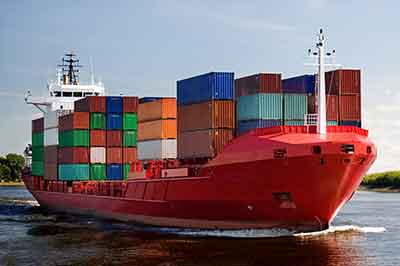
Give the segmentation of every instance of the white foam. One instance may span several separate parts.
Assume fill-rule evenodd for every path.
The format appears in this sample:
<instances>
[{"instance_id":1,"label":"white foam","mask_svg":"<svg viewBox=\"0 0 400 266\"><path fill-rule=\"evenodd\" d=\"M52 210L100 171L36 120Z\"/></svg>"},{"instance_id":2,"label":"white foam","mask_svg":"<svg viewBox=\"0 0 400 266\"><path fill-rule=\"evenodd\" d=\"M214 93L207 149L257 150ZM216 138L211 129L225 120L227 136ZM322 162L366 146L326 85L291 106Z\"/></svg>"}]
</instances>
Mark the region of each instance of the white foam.
<instances>
[{"instance_id":1,"label":"white foam","mask_svg":"<svg viewBox=\"0 0 400 266\"><path fill-rule=\"evenodd\" d=\"M299 237L314 237L321 236L329 234L341 233L348 232L372 233L382 233L386 231L387 230L383 227L362 227L354 225L344 225L340 226L331 226L327 229L322 231L311 232L305 233L300 233L294 234L294 236Z\"/></svg>"}]
</instances>

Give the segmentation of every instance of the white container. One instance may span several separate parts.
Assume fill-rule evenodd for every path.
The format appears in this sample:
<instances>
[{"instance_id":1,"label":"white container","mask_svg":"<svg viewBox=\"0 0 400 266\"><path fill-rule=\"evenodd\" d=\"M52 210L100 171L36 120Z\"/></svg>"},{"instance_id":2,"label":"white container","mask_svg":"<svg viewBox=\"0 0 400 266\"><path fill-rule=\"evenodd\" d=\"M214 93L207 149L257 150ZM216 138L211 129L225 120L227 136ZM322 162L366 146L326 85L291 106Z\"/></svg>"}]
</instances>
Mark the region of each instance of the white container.
<instances>
[{"instance_id":1,"label":"white container","mask_svg":"<svg viewBox=\"0 0 400 266\"><path fill-rule=\"evenodd\" d=\"M105 147L91 147L90 150L90 163L100 163L105 164L106 162L106 151Z\"/></svg>"},{"instance_id":2,"label":"white container","mask_svg":"<svg viewBox=\"0 0 400 266\"><path fill-rule=\"evenodd\" d=\"M158 140L139 141L137 144L138 146L138 156L139 160L165 159L175 159L177 156L177 144L176 139L160 139Z\"/></svg>"},{"instance_id":3,"label":"white container","mask_svg":"<svg viewBox=\"0 0 400 266\"><path fill-rule=\"evenodd\" d=\"M58 113L55 111L50 111L44 114L44 128L46 129L58 127Z\"/></svg>"},{"instance_id":4,"label":"white container","mask_svg":"<svg viewBox=\"0 0 400 266\"><path fill-rule=\"evenodd\" d=\"M44 132L44 146L56 145L60 144L58 142L58 128L52 128L48 129L45 129Z\"/></svg>"}]
</instances>

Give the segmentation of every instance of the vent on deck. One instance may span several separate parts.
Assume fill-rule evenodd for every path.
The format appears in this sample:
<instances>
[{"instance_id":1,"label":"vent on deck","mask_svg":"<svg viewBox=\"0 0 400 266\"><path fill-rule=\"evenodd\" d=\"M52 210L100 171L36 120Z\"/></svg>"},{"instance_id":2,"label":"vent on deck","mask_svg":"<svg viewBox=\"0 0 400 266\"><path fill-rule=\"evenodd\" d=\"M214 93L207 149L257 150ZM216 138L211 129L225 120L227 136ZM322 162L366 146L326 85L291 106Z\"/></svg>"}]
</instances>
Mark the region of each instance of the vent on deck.
<instances>
[{"instance_id":1,"label":"vent on deck","mask_svg":"<svg viewBox=\"0 0 400 266\"><path fill-rule=\"evenodd\" d=\"M285 149L276 149L272 152L274 152L274 158L277 159L285 159L287 156L287 150Z\"/></svg>"}]
</instances>

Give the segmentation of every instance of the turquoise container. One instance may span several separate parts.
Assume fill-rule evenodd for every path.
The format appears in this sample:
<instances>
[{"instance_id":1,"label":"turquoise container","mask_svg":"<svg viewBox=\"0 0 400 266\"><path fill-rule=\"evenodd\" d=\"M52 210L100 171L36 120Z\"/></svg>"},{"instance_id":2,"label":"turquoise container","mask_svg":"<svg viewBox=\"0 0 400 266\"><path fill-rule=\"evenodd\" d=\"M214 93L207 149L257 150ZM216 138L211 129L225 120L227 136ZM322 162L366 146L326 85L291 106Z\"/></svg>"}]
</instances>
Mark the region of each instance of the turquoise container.
<instances>
[{"instance_id":1,"label":"turquoise container","mask_svg":"<svg viewBox=\"0 0 400 266\"><path fill-rule=\"evenodd\" d=\"M241 96L237 99L237 118L239 121L244 120L251 120L268 119L278 120L282 119L282 104L283 98L282 94L278 93L260 93L256 94Z\"/></svg>"},{"instance_id":2,"label":"turquoise container","mask_svg":"<svg viewBox=\"0 0 400 266\"><path fill-rule=\"evenodd\" d=\"M285 120L284 123L284 125L291 126L304 126L304 120Z\"/></svg>"},{"instance_id":3,"label":"turquoise container","mask_svg":"<svg viewBox=\"0 0 400 266\"><path fill-rule=\"evenodd\" d=\"M59 177L58 175L59 180L65 181L82 180L89 180L90 174L90 168L89 164L59 164L59 173Z\"/></svg>"},{"instance_id":4,"label":"turquoise container","mask_svg":"<svg viewBox=\"0 0 400 266\"><path fill-rule=\"evenodd\" d=\"M329 120L328 122L327 120L327 126L337 126L338 125L338 121L333 120Z\"/></svg>"},{"instance_id":5,"label":"turquoise container","mask_svg":"<svg viewBox=\"0 0 400 266\"><path fill-rule=\"evenodd\" d=\"M305 113L306 115L307 113L307 95L305 94L284 94L284 119L287 120L304 120Z\"/></svg>"}]
</instances>

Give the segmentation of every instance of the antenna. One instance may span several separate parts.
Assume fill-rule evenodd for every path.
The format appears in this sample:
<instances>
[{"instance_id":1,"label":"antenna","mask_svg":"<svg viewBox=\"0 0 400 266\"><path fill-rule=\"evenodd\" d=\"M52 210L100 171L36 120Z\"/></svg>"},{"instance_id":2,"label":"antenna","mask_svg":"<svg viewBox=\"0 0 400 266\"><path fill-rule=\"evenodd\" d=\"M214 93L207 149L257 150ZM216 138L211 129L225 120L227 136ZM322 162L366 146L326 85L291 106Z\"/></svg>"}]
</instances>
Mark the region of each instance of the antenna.
<instances>
[{"instance_id":1,"label":"antenna","mask_svg":"<svg viewBox=\"0 0 400 266\"><path fill-rule=\"evenodd\" d=\"M79 68L83 66L79 64L79 59L77 59L76 55L72 50L70 53L66 53L62 59L62 64L58 65L61 69L63 76L63 83L66 84L78 85L79 81Z\"/></svg>"},{"instance_id":2,"label":"antenna","mask_svg":"<svg viewBox=\"0 0 400 266\"><path fill-rule=\"evenodd\" d=\"M94 73L93 60L91 56L90 55L89 62L90 60L90 64L91 80L91 85L94 85L95 83Z\"/></svg>"}]
</instances>

